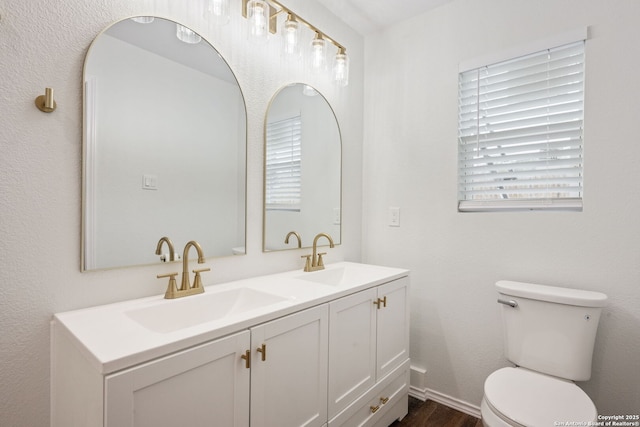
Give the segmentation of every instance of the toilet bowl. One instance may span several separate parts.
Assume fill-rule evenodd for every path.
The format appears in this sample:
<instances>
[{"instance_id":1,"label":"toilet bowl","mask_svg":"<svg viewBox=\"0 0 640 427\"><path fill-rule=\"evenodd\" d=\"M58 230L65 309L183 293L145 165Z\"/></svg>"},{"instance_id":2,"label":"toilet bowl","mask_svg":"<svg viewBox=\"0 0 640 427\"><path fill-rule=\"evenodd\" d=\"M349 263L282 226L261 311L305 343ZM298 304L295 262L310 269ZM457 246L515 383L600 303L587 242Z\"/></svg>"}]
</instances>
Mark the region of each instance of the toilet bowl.
<instances>
[{"instance_id":1,"label":"toilet bowl","mask_svg":"<svg viewBox=\"0 0 640 427\"><path fill-rule=\"evenodd\" d=\"M516 367L501 368L488 376L485 382L481 410L482 421L485 427L541 427L565 425L594 425L597 420L597 411L594 404L584 391L577 386L573 381L587 381L590 377L593 351L598 323L607 298L604 293L508 281L500 281L495 284L499 294L498 302L502 309L505 355Z\"/></svg>"},{"instance_id":2,"label":"toilet bowl","mask_svg":"<svg viewBox=\"0 0 640 427\"><path fill-rule=\"evenodd\" d=\"M597 421L597 412L594 404L584 391L571 381L532 371L525 368L512 368L508 367L497 370L486 379L484 389L485 393L481 405L482 420L485 427L533 427L556 426L571 420L577 425L588 425Z\"/></svg>"}]
</instances>

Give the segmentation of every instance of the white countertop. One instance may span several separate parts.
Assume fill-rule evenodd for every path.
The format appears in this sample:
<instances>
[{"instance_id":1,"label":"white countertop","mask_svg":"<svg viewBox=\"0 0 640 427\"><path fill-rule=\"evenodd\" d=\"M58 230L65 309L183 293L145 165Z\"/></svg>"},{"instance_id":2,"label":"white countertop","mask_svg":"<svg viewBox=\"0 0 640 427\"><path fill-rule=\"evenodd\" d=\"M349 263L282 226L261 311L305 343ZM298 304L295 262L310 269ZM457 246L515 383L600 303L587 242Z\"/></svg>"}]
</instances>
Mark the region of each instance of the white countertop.
<instances>
[{"instance_id":1,"label":"white countertop","mask_svg":"<svg viewBox=\"0 0 640 427\"><path fill-rule=\"evenodd\" d=\"M66 332L101 374L109 374L143 362L248 328L255 325L283 316L408 275L409 270L346 262L325 265L325 270L309 273L298 270L246 279L217 285L205 286L205 293L168 301L161 295L55 314L52 323L55 328L60 327ZM236 314L227 315L217 319L197 323L176 329L168 328L153 330L144 326L130 313L143 311L148 308L170 311L179 304L201 303L217 294L240 288L246 288L274 295L282 299L267 306ZM165 318L162 323L171 322Z\"/></svg>"}]
</instances>

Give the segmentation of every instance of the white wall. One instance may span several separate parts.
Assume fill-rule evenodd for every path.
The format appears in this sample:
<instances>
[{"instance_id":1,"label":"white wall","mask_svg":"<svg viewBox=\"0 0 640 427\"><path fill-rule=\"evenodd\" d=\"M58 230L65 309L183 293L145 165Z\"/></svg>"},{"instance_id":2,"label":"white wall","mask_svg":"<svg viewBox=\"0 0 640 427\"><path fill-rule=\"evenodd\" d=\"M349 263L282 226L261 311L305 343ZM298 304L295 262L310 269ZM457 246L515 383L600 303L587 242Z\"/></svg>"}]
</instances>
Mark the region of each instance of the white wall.
<instances>
[{"instance_id":1,"label":"white wall","mask_svg":"<svg viewBox=\"0 0 640 427\"><path fill-rule=\"evenodd\" d=\"M501 328L494 283L502 278L602 291L609 295L610 303L603 313L596 343L592 380L580 384L595 402L601 414L637 414L640 403L640 229L640 169L637 124L640 113L640 85L636 70L640 67L639 30L640 2L629 0L457 0L366 39L365 90L364 261L404 267L412 270L412 364L427 369L427 387L472 405L480 405L485 377L508 362L502 356ZM590 37L586 46L586 104L585 109L584 212L546 212L461 214L456 211L457 70L459 62L531 42L583 26L590 26ZM401 206L401 228L387 227L387 207Z\"/></svg>"},{"instance_id":2,"label":"white wall","mask_svg":"<svg viewBox=\"0 0 640 427\"><path fill-rule=\"evenodd\" d=\"M262 189L263 123L269 100L276 91L287 83L305 81L316 87L328 98L336 112L342 130L344 170L343 245L328 251L327 261L360 260L362 167L363 39L312 0L289 0L287 5L347 46L351 59L351 85L345 90L337 90L327 78L308 75L302 67L282 64L277 54L280 44L272 42L260 50L247 43L241 31L244 22L239 13L240 1L232 1L232 24L222 29L211 27L199 17L189 16L183 9L185 2L158 0L147 10L140 9L144 3L125 0L103 2L30 0L22 2L0 0L0 258L0 426L43 427L49 425L49 323L52 313L138 297L163 293L166 283L157 279L155 275L174 271L172 266L143 267L80 273L82 69L85 54L93 38L111 22L136 14L154 14L183 22L207 38L219 51L235 72L247 101L248 125L247 216L247 255L207 260L212 271L204 276L205 283L213 284L244 277L303 267L300 255L307 251L262 253ZM47 86L52 87L59 109L46 115L35 108L34 100Z\"/></svg>"}]
</instances>

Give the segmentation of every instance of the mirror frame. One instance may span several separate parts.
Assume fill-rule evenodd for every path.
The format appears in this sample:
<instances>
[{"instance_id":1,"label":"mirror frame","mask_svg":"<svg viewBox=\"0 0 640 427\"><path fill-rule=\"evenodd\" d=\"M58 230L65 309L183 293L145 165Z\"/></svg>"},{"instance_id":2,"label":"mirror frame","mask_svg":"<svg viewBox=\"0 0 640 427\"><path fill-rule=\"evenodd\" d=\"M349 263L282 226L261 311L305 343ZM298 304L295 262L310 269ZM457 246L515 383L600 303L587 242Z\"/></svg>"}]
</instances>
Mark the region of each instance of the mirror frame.
<instances>
[{"instance_id":1,"label":"mirror frame","mask_svg":"<svg viewBox=\"0 0 640 427\"><path fill-rule=\"evenodd\" d=\"M81 217L80 272L100 271L143 266L162 265L166 261L134 263L125 265L105 266L86 268L87 232L87 186L88 175L87 170L88 156L91 149L87 141L87 104L86 72L88 60L98 38L104 34L116 24L134 18L143 17L143 15L135 15L120 19L109 24L100 31L92 40L85 54L82 72L82 126L81 207ZM246 98L236 74L229 63L207 38L200 33L196 33L202 38L201 43L206 43L227 67L236 82L244 113L244 124L243 128L244 136L241 142L245 145L243 149L244 175L242 189L244 196L243 209L242 242L244 251L241 255L246 255L247 233L247 228L248 156L248 115ZM189 29L189 27L171 18L157 15L147 15L155 18L160 19L184 26ZM182 248L175 247L176 259L174 263L182 262ZM238 255L240 254L208 255L205 247L205 257L210 258L219 258ZM150 242L149 250L153 254L153 244L158 242ZM159 239L164 236L158 236Z\"/></svg>"},{"instance_id":2,"label":"mirror frame","mask_svg":"<svg viewBox=\"0 0 640 427\"><path fill-rule=\"evenodd\" d=\"M336 246L342 244L343 234L343 144L342 131L338 120L338 116L326 97L320 91L310 84L299 82L292 82L279 88L272 96L269 102L265 116L263 128L263 215L262 252L267 253L311 248L313 239L315 235L310 237L306 246L303 238L301 238L302 244L300 248L290 243L290 247L274 249L267 249L267 209L266 202L267 180L267 170L266 166L267 156L267 128L269 112L274 102L279 94L288 87L299 85L307 86L314 90L325 102L334 118L338 133L340 152L339 172L340 176L339 179L340 221L338 225L340 232L339 240L332 236ZM328 232L325 230L319 230L315 233ZM327 240L322 240L323 245L328 244Z\"/></svg>"}]
</instances>

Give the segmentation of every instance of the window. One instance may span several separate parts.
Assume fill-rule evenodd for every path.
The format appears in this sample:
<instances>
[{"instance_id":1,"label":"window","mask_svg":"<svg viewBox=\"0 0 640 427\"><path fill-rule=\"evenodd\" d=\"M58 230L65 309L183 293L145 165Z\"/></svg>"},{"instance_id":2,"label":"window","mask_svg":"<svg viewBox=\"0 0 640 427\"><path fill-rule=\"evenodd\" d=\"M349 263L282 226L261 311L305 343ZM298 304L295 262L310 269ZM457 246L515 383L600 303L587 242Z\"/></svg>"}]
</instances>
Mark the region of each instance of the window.
<instances>
[{"instance_id":1,"label":"window","mask_svg":"<svg viewBox=\"0 0 640 427\"><path fill-rule=\"evenodd\" d=\"M458 135L459 171L459 211L471 211L514 209L555 209L582 210L584 62L584 40L512 59L461 72L459 76L459 130Z\"/></svg>"},{"instance_id":2,"label":"window","mask_svg":"<svg viewBox=\"0 0 640 427\"><path fill-rule=\"evenodd\" d=\"M270 210L300 210L301 196L301 115L267 124L266 137L266 159L265 186L266 208Z\"/></svg>"}]
</instances>

